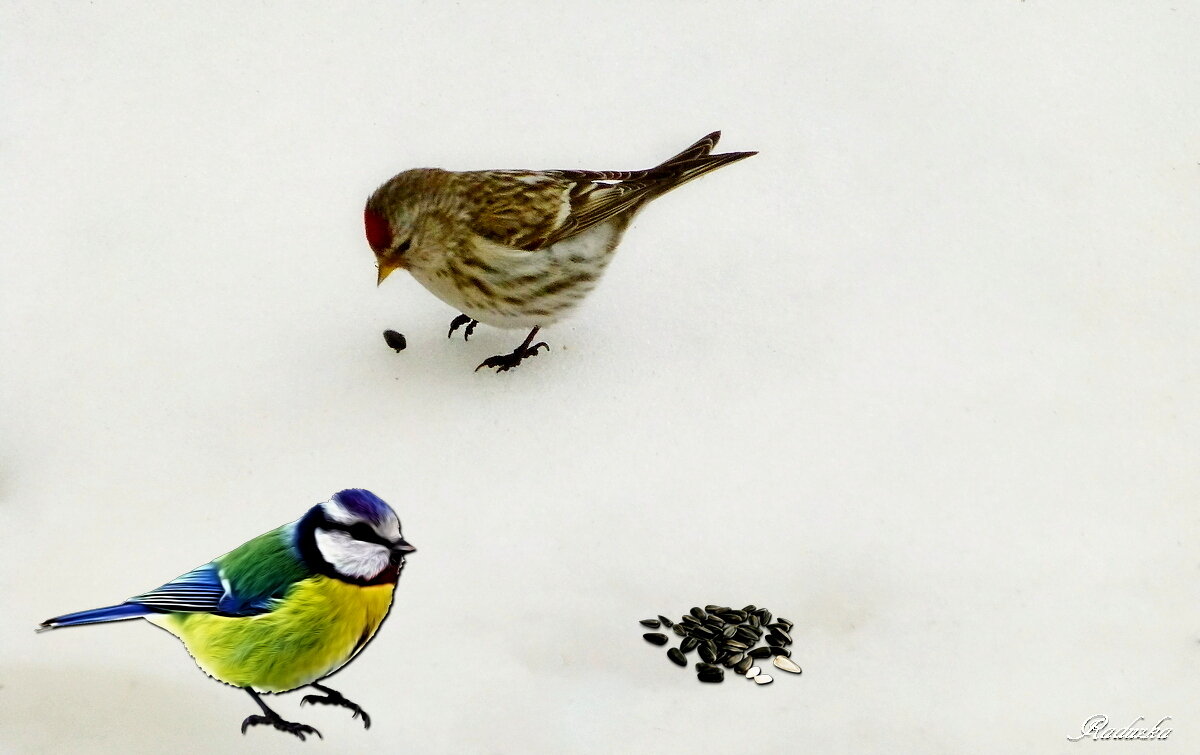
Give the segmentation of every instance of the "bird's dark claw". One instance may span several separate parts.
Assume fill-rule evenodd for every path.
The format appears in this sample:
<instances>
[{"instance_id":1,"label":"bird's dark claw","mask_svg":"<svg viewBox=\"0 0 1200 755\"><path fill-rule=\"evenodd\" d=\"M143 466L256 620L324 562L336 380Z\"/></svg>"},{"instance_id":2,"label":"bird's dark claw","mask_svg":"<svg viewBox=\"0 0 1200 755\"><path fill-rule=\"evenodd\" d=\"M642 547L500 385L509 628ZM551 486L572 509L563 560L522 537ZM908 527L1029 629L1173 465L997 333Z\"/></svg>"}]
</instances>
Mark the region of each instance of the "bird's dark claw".
<instances>
[{"instance_id":1,"label":"bird's dark claw","mask_svg":"<svg viewBox=\"0 0 1200 755\"><path fill-rule=\"evenodd\" d=\"M461 314L452 320L447 336L449 339L454 332L464 325L466 325L464 332L464 341L468 341L479 322L465 314Z\"/></svg>"},{"instance_id":2,"label":"bird's dark claw","mask_svg":"<svg viewBox=\"0 0 1200 755\"><path fill-rule=\"evenodd\" d=\"M298 723L286 721L277 715L270 716L257 714L246 717L241 726L241 730L244 735L250 726L261 725L270 725L277 729L297 736L302 741L306 740L305 734L315 734L319 738L324 739L319 731L310 726Z\"/></svg>"},{"instance_id":3,"label":"bird's dark claw","mask_svg":"<svg viewBox=\"0 0 1200 755\"><path fill-rule=\"evenodd\" d=\"M340 693L325 687L320 687L327 694L323 695L305 695L300 702L301 707L307 703L340 706L351 710L354 718L361 718L365 728L370 728L371 722L369 715L357 704L347 699Z\"/></svg>"},{"instance_id":4,"label":"bird's dark claw","mask_svg":"<svg viewBox=\"0 0 1200 755\"><path fill-rule=\"evenodd\" d=\"M516 367L526 358L537 355L539 348L550 349L546 342L539 342L528 347L524 346L520 347L510 354L499 355L488 358L477 367L475 371L485 367L493 368L500 372L507 371Z\"/></svg>"}]
</instances>

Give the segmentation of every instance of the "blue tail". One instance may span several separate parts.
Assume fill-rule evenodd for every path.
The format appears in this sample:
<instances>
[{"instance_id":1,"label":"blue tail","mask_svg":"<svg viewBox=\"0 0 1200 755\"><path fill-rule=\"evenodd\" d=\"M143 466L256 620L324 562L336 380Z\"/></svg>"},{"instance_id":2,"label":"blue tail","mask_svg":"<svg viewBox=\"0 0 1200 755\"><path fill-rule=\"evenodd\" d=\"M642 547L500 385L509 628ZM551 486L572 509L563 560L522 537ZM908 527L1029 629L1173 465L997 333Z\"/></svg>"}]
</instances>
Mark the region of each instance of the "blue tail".
<instances>
[{"instance_id":1,"label":"blue tail","mask_svg":"<svg viewBox=\"0 0 1200 755\"><path fill-rule=\"evenodd\" d=\"M61 627L115 621L137 618L155 612L146 606L130 603L78 612L49 619L41 623L38 631L52 629Z\"/></svg>"}]
</instances>

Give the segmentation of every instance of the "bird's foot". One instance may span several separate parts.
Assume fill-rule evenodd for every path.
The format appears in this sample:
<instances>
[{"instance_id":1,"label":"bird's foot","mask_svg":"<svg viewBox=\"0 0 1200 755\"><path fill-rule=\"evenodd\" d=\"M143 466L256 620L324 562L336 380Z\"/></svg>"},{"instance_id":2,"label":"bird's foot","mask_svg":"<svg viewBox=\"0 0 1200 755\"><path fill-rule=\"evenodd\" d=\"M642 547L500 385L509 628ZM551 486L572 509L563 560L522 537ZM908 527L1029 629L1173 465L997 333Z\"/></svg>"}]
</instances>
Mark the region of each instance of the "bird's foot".
<instances>
[{"instance_id":1,"label":"bird's foot","mask_svg":"<svg viewBox=\"0 0 1200 755\"><path fill-rule=\"evenodd\" d=\"M319 738L323 738L319 731L310 726L285 720L277 714L272 711L267 715L250 715L242 723L241 730L244 735L250 726L263 725L270 725L281 731L293 734L298 737L301 741L305 741L305 734L315 734Z\"/></svg>"},{"instance_id":2,"label":"bird's foot","mask_svg":"<svg viewBox=\"0 0 1200 755\"><path fill-rule=\"evenodd\" d=\"M454 332L464 325L466 325L464 332L464 341L468 341L479 322L465 314L461 314L452 320L447 336L449 339Z\"/></svg>"},{"instance_id":3,"label":"bird's foot","mask_svg":"<svg viewBox=\"0 0 1200 755\"><path fill-rule=\"evenodd\" d=\"M511 353L503 355L499 355L488 358L478 366L475 371L485 367L493 368L500 372L507 371L516 367L525 359L536 355L541 347L549 350L548 344L544 342L539 342L530 346L523 344Z\"/></svg>"},{"instance_id":4,"label":"bird's foot","mask_svg":"<svg viewBox=\"0 0 1200 755\"><path fill-rule=\"evenodd\" d=\"M357 704L347 699L340 693L326 687L319 687L326 695L306 695L300 702L301 708L305 703L341 706L351 710L355 719L361 717L365 728L369 729L371 721L369 715Z\"/></svg>"}]
</instances>

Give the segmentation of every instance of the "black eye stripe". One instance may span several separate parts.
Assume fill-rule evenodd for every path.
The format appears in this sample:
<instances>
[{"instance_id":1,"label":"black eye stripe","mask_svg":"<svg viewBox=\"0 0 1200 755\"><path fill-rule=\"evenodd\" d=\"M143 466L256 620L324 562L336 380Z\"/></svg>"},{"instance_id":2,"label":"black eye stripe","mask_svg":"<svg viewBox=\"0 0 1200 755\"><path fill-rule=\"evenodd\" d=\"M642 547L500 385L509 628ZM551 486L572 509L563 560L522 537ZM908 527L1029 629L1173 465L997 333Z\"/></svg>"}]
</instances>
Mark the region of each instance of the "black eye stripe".
<instances>
[{"instance_id":1,"label":"black eye stripe","mask_svg":"<svg viewBox=\"0 0 1200 755\"><path fill-rule=\"evenodd\" d=\"M368 526L362 523L357 523L351 526L346 525L336 522L326 520L322 527L323 529L340 531L346 533L356 540L378 544L391 549L393 543L381 537Z\"/></svg>"}]
</instances>

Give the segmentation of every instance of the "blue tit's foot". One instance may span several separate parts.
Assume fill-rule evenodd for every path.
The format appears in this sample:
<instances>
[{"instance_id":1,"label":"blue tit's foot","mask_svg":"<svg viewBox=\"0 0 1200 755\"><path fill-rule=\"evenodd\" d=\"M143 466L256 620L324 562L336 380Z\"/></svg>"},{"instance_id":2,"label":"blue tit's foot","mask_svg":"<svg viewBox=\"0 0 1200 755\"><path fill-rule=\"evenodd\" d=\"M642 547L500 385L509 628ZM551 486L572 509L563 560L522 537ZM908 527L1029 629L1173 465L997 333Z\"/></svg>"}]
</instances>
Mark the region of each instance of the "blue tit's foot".
<instances>
[{"instance_id":1,"label":"blue tit's foot","mask_svg":"<svg viewBox=\"0 0 1200 755\"><path fill-rule=\"evenodd\" d=\"M301 701L301 706L307 703L340 706L351 710L355 719L361 717L365 728L370 728L370 717L359 705L347 699L340 693L332 689L313 682L310 686L322 691L326 695L306 695Z\"/></svg>"},{"instance_id":2,"label":"blue tit's foot","mask_svg":"<svg viewBox=\"0 0 1200 755\"><path fill-rule=\"evenodd\" d=\"M323 738L319 731L310 726L285 720L265 704L257 693L247 688L247 692L251 695L263 711L263 715L250 715L242 723L241 730L244 735L249 727L259 725L270 725L278 730L293 734L305 742L305 734L315 734L319 738Z\"/></svg>"},{"instance_id":3,"label":"blue tit's foot","mask_svg":"<svg viewBox=\"0 0 1200 755\"><path fill-rule=\"evenodd\" d=\"M468 341L479 322L465 314L461 314L452 320L447 336L449 339L454 332L464 325L466 325L464 332L464 341Z\"/></svg>"},{"instance_id":4,"label":"blue tit's foot","mask_svg":"<svg viewBox=\"0 0 1200 755\"><path fill-rule=\"evenodd\" d=\"M536 355L539 349L544 347L549 351L549 347L544 341L531 345L532 340L539 330L539 327L534 327L521 345L510 354L493 356L487 359L478 366L475 371L484 367L493 368L499 372L503 372L515 368L525 359Z\"/></svg>"}]
</instances>

